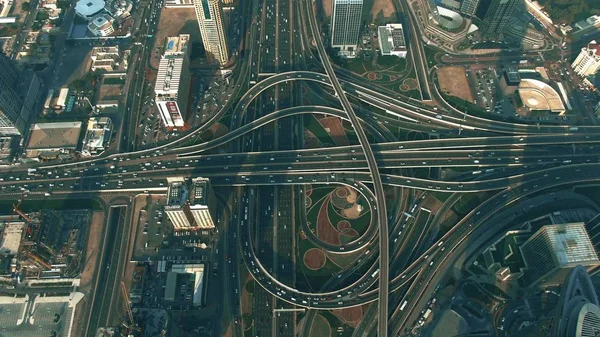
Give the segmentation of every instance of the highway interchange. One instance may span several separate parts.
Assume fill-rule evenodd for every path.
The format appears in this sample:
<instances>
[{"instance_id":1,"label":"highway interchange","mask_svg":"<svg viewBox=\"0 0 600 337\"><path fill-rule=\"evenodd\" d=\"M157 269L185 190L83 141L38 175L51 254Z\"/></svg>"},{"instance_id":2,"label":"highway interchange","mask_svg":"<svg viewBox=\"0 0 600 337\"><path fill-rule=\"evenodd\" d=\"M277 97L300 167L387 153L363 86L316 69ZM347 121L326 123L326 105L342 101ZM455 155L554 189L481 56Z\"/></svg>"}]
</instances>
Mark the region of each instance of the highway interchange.
<instances>
[{"instance_id":1,"label":"highway interchange","mask_svg":"<svg viewBox=\"0 0 600 337\"><path fill-rule=\"evenodd\" d=\"M371 85L338 78L326 54L310 1L295 2L293 6L284 1L256 1L244 11L251 12L245 37L245 54L235 66L232 96L208 122L195 131L171 142L154 148L114 154L75 163L25 165L2 169L0 185L3 195L42 198L46 195L79 195L119 191L166 191L166 176L209 177L213 185L245 187L232 211L238 220L230 241L237 241L242 260L258 284L277 299L299 307L322 309L343 308L378 301L378 336L396 335L412 325L411 319L436 286L435 282L464 251L469 240L487 230L486 221L496 213L531 195L556 186L600 181L600 134L597 126L543 125L512 124L473 116L447 108L434 109L429 105L399 96L390 97ZM321 292L298 291L264 266L265 254L257 250L256 227L244 218L244 212L254 212L271 197L276 204L285 199L285 195L270 196L269 192L295 185L300 200L304 184L337 184L351 186L362 194L370 206L372 218L370 228L354 241L342 246L330 245L309 234L308 239L319 247L338 254L365 250L365 258L337 276ZM423 233L401 232L411 221L403 213L413 213L420 200L413 191L473 192L494 191L494 196L474 209L441 238L407 263L406 245L421 240ZM349 121L358 136L359 145L312 149L302 149L273 135L275 147L256 146L257 132L278 124L291 134L298 117L312 113L336 116ZM324 93L335 92L328 99L339 100L339 106L307 105L296 106L299 86L319 87ZM462 179L448 180L417 178L410 175L410 168L453 167L469 169ZM387 211L382 185L411 189L412 200L403 202L403 206ZM212 141L200 142L196 137L226 115L231 116L232 131ZM408 141L394 138L393 127L437 135L439 139ZM393 326L389 330L388 293L403 293L402 300L409 303L405 310L393 310ZM352 284L336 288L334 284L364 266L366 273ZM142 71L151 52L143 48L136 65ZM324 72L296 70L308 64L320 63ZM256 10L267 6L280 15L269 16ZM389 267L403 262L402 270L389 276ZM140 101L130 93L128 103L135 110ZM296 20L284 11L295 12L308 21ZM277 34L273 44L266 43L265 34ZM154 23L143 27L147 34L157 29ZM371 106L373 113L358 107L359 102ZM306 220L298 224L307 234ZM306 209L295 210L305 219ZM431 90L432 99L439 99L436 90ZM251 188L261 195L251 197ZM269 226L284 226L275 220ZM271 94L279 98L274 101L267 99ZM141 85L136 76L133 86ZM276 127L270 132L283 134ZM287 31L277 29L285 23ZM260 205L244 209L255 202ZM275 25L260 24L266 20ZM317 49L310 50L311 41Z\"/></svg>"}]
</instances>

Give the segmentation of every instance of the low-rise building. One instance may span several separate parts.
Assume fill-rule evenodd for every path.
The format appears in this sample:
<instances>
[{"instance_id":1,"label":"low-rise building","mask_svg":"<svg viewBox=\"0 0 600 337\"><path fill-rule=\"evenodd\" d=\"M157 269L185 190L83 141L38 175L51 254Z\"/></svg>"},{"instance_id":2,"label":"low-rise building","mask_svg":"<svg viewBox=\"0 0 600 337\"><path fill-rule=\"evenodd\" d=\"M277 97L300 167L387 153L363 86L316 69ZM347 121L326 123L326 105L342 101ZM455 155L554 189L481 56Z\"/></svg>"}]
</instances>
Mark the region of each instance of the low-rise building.
<instances>
[{"instance_id":1,"label":"low-rise building","mask_svg":"<svg viewBox=\"0 0 600 337\"><path fill-rule=\"evenodd\" d=\"M87 156L97 155L103 152L106 147L109 143L112 135L113 127L111 119L107 117L94 117L89 119L87 126L86 133L82 145L82 155Z\"/></svg>"},{"instance_id":2,"label":"low-rise building","mask_svg":"<svg viewBox=\"0 0 600 337\"><path fill-rule=\"evenodd\" d=\"M75 10L76 14L88 21L90 20L100 13L104 12L106 4L105 0L80 0L76 2Z\"/></svg>"},{"instance_id":3,"label":"low-rise building","mask_svg":"<svg viewBox=\"0 0 600 337\"><path fill-rule=\"evenodd\" d=\"M407 50L406 45L403 28L402 24L387 24L386 26L382 26L378 27L379 38L381 55L391 55L400 57L405 58L407 54Z\"/></svg>"},{"instance_id":4,"label":"low-rise building","mask_svg":"<svg viewBox=\"0 0 600 337\"><path fill-rule=\"evenodd\" d=\"M165 7L170 8L193 8L194 4L192 0L166 0L165 3Z\"/></svg>"},{"instance_id":5,"label":"low-rise building","mask_svg":"<svg viewBox=\"0 0 600 337\"><path fill-rule=\"evenodd\" d=\"M100 84L96 86L96 91L94 97L94 109L113 109L118 107L124 96L125 74L119 73L109 73L103 75Z\"/></svg>"},{"instance_id":6,"label":"low-rise building","mask_svg":"<svg viewBox=\"0 0 600 337\"><path fill-rule=\"evenodd\" d=\"M518 92L523 106L532 111L547 111L561 114L564 114L566 110L562 100L558 92L551 86L539 80L531 79L522 79L518 87Z\"/></svg>"},{"instance_id":7,"label":"low-rise building","mask_svg":"<svg viewBox=\"0 0 600 337\"><path fill-rule=\"evenodd\" d=\"M587 32L589 33L594 31L600 29L600 15L593 15L588 18L584 20L577 22L574 26L577 30L572 33L574 34L582 34Z\"/></svg>"},{"instance_id":8,"label":"low-rise building","mask_svg":"<svg viewBox=\"0 0 600 337\"><path fill-rule=\"evenodd\" d=\"M42 123L34 124L31 128L26 147L26 157L31 159L40 158L49 158L56 157L60 154L71 152L77 149L79 143L82 127L82 122L60 122L56 123Z\"/></svg>"},{"instance_id":9,"label":"low-rise building","mask_svg":"<svg viewBox=\"0 0 600 337\"><path fill-rule=\"evenodd\" d=\"M101 14L94 17L88 24L88 28L93 35L101 37L109 36L114 32L114 28L113 24L114 20L110 15L106 14Z\"/></svg>"},{"instance_id":10,"label":"low-rise building","mask_svg":"<svg viewBox=\"0 0 600 337\"><path fill-rule=\"evenodd\" d=\"M90 70L95 71L100 69L109 72L115 71L120 64L121 57L118 45L114 46L102 47L93 47L90 58L92 59Z\"/></svg>"}]
</instances>

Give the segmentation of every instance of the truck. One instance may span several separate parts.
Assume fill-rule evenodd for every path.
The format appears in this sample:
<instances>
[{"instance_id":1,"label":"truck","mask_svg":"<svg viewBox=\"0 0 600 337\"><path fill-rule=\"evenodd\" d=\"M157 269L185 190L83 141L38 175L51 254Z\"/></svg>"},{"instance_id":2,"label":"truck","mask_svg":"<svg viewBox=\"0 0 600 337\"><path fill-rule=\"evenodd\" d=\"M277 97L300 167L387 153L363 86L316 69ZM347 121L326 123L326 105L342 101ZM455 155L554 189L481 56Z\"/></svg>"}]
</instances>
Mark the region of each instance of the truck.
<instances>
[{"instance_id":1,"label":"truck","mask_svg":"<svg viewBox=\"0 0 600 337\"><path fill-rule=\"evenodd\" d=\"M26 171L28 171L28 175L34 175L37 170L38 169L32 168L30 168Z\"/></svg>"},{"instance_id":2,"label":"truck","mask_svg":"<svg viewBox=\"0 0 600 337\"><path fill-rule=\"evenodd\" d=\"M402 311L405 307L407 305L407 301L404 301L400 307L400 311Z\"/></svg>"},{"instance_id":3,"label":"truck","mask_svg":"<svg viewBox=\"0 0 600 337\"><path fill-rule=\"evenodd\" d=\"M427 309L427 310L424 315L423 318L426 319L428 318L432 311L430 310L432 309Z\"/></svg>"},{"instance_id":4,"label":"truck","mask_svg":"<svg viewBox=\"0 0 600 337\"><path fill-rule=\"evenodd\" d=\"M578 127L571 127L567 130L572 131L578 131Z\"/></svg>"}]
</instances>

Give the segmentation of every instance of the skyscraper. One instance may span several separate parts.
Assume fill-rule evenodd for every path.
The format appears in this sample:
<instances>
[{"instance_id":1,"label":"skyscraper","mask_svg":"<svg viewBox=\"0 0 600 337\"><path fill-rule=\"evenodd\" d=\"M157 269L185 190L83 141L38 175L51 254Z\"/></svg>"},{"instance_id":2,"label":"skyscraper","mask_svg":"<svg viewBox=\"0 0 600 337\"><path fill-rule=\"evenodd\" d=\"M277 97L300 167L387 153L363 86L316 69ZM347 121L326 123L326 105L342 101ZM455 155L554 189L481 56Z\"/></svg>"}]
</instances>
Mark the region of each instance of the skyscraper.
<instances>
[{"instance_id":1,"label":"skyscraper","mask_svg":"<svg viewBox=\"0 0 600 337\"><path fill-rule=\"evenodd\" d=\"M565 224L546 225L540 229L519 247L526 267L523 283L529 286L534 286L541 283L548 284L560 284L564 281L565 277L573 267L580 265L587 267L594 267L600 265L600 261L583 223L571 223Z\"/></svg>"},{"instance_id":2,"label":"skyscraper","mask_svg":"<svg viewBox=\"0 0 600 337\"><path fill-rule=\"evenodd\" d=\"M38 96L41 83L38 77L32 73L20 73L9 58L0 52L0 135L21 135L29 129L29 122L32 114L32 110Z\"/></svg>"},{"instance_id":3,"label":"skyscraper","mask_svg":"<svg viewBox=\"0 0 600 337\"><path fill-rule=\"evenodd\" d=\"M524 0L491 0L483 18L483 32L486 37L498 36L504 33L509 21L513 16L517 8L517 4Z\"/></svg>"},{"instance_id":4,"label":"skyscraper","mask_svg":"<svg viewBox=\"0 0 600 337\"><path fill-rule=\"evenodd\" d=\"M220 0L194 0L194 6L197 19L201 34L204 47L209 60L218 62L222 66L226 64L228 60L228 52L222 20L222 9L220 4Z\"/></svg>"},{"instance_id":5,"label":"skyscraper","mask_svg":"<svg viewBox=\"0 0 600 337\"><path fill-rule=\"evenodd\" d=\"M333 5L333 10L331 30L331 44L333 48L339 48L343 51L354 51L357 46L360 31L363 0L334 0Z\"/></svg>"},{"instance_id":6,"label":"skyscraper","mask_svg":"<svg viewBox=\"0 0 600 337\"><path fill-rule=\"evenodd\" d=\"M463 0L463 1L460 8L461 13L462 13L468 16L474 16L479 5L480 1L481 0Z\"/></svg>"}]
</instances>

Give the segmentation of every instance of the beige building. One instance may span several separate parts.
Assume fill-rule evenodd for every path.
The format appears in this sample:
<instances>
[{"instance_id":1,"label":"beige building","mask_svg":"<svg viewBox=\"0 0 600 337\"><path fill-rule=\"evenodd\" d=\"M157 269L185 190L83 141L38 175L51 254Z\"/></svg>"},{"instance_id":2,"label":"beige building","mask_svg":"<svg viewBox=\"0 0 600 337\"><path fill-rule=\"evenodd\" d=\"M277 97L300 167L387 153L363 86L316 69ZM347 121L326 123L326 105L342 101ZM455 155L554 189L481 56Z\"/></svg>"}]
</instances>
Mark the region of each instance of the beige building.
<instances>
[{"instance_id":1,"label":"beige building","mask_svg":"<svg viewBox=\"0 0 600 337\"><path fill-rule=\"evenodd\" d=\"M183 231L190 230L194 231L205 230L211 230L215 228L214 222L216 206L215 198L211 188L209 180L205 178L193 178L190 187L183 178L170 178L168 192L167 191L168 201L164 209L167 216L171 222L175 231Z\"/></svg>"},{"instance_id":2,"label":"beige building","mask_svg":"<svg viewBox=\"0 0 600 337\"><path fill-rule=\"evenodd\" d=\"M166 0L165 3L165 7L170 8L192 8L194 7L193 0Z\"/></svg>"},{"instance_id":3,"label":"beige building","mask_svg":"<svg viewBox=\"0 0 600 337\"><path fill-rule=\"evenodd\" d=\"M91 71L95 71L100 69L109 72L116 70L119 64L120 57L119 48L118 46L111 46L107 47L94 47L90 56L92 61L91 66Z\"/></svg>"},{"instance_id":4,"label":"beige building","mask_svg":"<svg viewBox=\"0 0 600 337\"><path fill-rule=\"evenodd\" d=\"M591 41L588 46L583 48L571 66L578 75L582 77L595 74L600 68L600 45L595 41Z\"/></svg>"},{"instance_id":5,"label":"beige building","mask_svg":"<svg viewBox=\"0 0 600 337\"><path fill-rule=\"evenodd\" d=\"M35 124L31 127L26 149L26 157L31 158L36 158L40 156L51 156L72 151L76 149L79 143L79 139L82 131L82 122L59 122L55 123L41 123Z\"/></svg>"},{"instance_id":6,"label":"beige building","mask_svg":"<svg viewBox=\"0 0 600 337\"><path fill-rule=\"evenodd\" d=\"M197 19L202 38L202 41L208 57L210 61L218 62L223 67L228 61L229 56L222 18L222 10L220 0L194 0L194 6Z\"/></svg>"}]
</instances>

